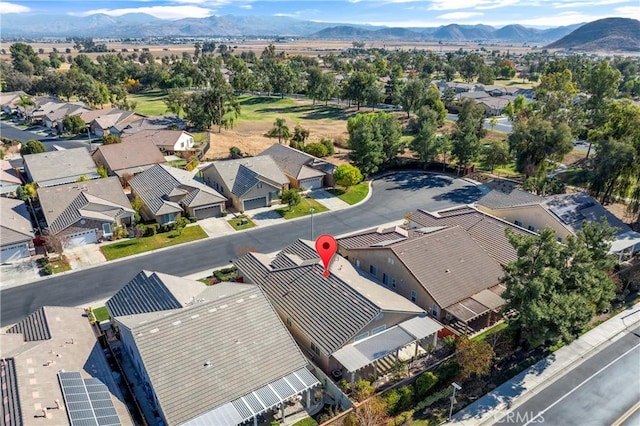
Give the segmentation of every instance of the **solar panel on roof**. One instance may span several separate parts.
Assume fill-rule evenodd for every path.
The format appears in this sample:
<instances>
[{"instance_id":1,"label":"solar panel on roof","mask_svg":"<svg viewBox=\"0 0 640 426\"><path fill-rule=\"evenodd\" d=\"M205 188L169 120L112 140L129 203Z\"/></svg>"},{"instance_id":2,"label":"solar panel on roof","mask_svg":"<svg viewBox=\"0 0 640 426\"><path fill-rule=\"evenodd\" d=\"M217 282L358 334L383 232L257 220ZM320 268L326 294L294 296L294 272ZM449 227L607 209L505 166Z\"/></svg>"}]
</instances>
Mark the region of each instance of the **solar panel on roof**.
<instances>
[{"instance_id":1,"label":"solar panel on roof","mask_svg":"<svg viewBox=\"0 0 640 426\"><path fill-rule=\"evenodd\" d=\"M83 379L79 372L59 372L58 376L68 414L69 420L72 426L116 426L121 425L120 421L112 401L107 387L97 379L93 378Z\"/></svg>"}]
</instances>

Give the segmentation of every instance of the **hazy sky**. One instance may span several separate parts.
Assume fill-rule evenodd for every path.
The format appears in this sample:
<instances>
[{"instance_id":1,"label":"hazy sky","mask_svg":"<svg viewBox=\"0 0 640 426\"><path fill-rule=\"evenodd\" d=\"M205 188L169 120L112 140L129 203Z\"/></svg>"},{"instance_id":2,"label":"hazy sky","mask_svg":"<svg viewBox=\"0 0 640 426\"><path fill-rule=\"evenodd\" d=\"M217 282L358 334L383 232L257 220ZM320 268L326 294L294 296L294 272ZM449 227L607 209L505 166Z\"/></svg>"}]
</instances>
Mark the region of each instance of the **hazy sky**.
<instances>
[{"instance_id":1,"label":"hazy sky","mask_svg":"<svg viewBox=\"0 0 640 426\"><path fill-rule=\"evenodd\" d=\"M606 17L626 17L640 19L640 0L634 0L332 0L140 0L118 1L88 0L19 0L7 2L2 0L0 4L1 19L10 19L10 13L51 13L83 16L96 13L118 16L127 13L145 13L164 19L178 19L188 17L204 17L214 15L237 15L288 16L301 19L325 22L366 24L407 27L435 26L453 23L464 24L484 24L496 26L516 23L528 26L553 27L591 21Z\"/></svg>"}]
</instances>

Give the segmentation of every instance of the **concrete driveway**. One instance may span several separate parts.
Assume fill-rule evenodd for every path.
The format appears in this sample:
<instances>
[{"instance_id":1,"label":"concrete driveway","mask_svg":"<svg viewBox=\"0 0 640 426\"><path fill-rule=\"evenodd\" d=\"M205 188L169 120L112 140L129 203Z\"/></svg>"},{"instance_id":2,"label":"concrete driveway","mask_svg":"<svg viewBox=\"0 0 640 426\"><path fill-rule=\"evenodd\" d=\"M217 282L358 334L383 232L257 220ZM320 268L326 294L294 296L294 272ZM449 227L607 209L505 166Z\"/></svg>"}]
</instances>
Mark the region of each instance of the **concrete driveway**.
<instances>
[{"instance_id":1,"label":"concrete driveway","mask_svg":"<svg viewBox=\"0 0 640 426\"><path fill-rule=\"evenodd\" d=\"M72 270L80 269L106 263L106 259L100 249L100 245L96 244L89 244L85 245L64 250L64 254L67 258Z\"/></svg>"},{"instance_id":2,"label":"concrete driveway","mask_svg":"<svg viewBox=\"0 0 640 426\"><path fill-rule=\"evenodd\" d=\"M26 283L34 281L40 278L39 269L36 261L28 260L18 262L0 265L0 289L5 289L16 286L22 285Z\"/></svg>"}]
</instances>

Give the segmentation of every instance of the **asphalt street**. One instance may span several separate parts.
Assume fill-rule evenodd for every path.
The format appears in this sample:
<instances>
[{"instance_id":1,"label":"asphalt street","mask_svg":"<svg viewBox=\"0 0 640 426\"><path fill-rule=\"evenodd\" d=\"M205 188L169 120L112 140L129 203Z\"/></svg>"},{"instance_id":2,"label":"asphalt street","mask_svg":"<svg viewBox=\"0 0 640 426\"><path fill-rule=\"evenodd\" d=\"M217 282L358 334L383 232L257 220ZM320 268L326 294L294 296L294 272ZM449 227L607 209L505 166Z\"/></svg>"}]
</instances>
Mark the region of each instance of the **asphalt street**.
<instances>
[{"instance_id":1,"label":"asphalt street","mask_svg":"<svg viewBox=\"0 0 640 426\"><path fill-rule=\"evenodd\" d=\"M496 419L495 425L539 425L577 426L638 425L640 406L636 405L640 400L640 328L627 332L624 336L561 377L541 392L500 419ZM624 417L625 412L629 417Z\"/></svg>"},{"instance_id":2,"label":"asphalt street","mask_svg":"<svg viewBox=\"0 0 640 426\"><path fill-rule=\"evenodd\" d=\"M22 286L7 289L0 292L0 325L4 326L18 321L43 305L66 306L76 306L111 296L137 274L142 269L157 271L183 276L226 265L234 258L251 251L270 253L282 248L299 238L310 238L310 217L277 225L165 249L136 257L108 263L101 266L53 277ZM399 173L375 180L372 197L366 202L354 208L314 215L314 231L316 236L325 233L337 235L402 219L405 213L416 209L435 210L476 201L480 195L478 187L463 180L441 175Z\"/></svg>"},{"instance_id":3,"label":"asphalt street","mask_svg":"<svg viewBox=\"0 0 640 426\"><path fill-rule=\"evenodd\" d=\"M44 144L48 151L53 151L57 149L53 146L56 145L65 149L70 149L80 147L89 148L88 141L84 140L65 140L47 136L37 133L20 129L7 125L4 123L0 122L0 135L7 138L24 142L31 140L40 140Z\"/></svg>"}]
</instances>

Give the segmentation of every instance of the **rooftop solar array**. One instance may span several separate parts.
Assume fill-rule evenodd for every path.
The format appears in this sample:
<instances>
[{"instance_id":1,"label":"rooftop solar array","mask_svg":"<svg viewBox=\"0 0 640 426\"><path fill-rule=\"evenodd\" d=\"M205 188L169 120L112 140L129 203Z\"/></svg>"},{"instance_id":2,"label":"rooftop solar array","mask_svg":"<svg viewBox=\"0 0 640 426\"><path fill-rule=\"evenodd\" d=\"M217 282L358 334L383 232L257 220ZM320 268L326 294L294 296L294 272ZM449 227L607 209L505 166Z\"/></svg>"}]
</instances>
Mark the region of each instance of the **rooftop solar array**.
<instances>
[{"instance_id":1,"label":"rooftop solar array","mask_svg":"<svg viewBox=\"0 0 640 426\"><path fill-rule=\"evenodd\" d=\"M83 379L79 372L59 372L58 376L63 395L68 416L71 426L120 426L121 423L114 406L108 388L101 382L97 379L93 378Z\"/></svg>"}]
</instances>

